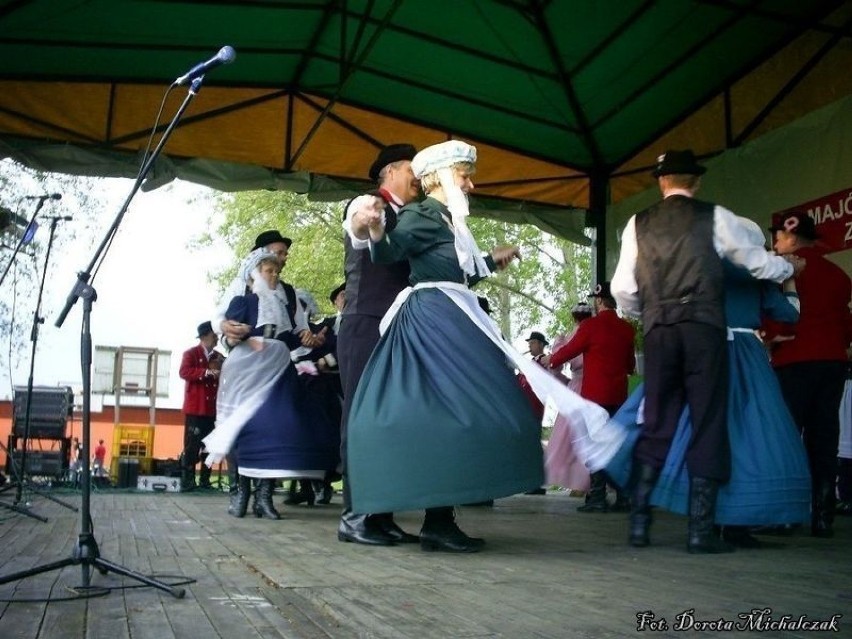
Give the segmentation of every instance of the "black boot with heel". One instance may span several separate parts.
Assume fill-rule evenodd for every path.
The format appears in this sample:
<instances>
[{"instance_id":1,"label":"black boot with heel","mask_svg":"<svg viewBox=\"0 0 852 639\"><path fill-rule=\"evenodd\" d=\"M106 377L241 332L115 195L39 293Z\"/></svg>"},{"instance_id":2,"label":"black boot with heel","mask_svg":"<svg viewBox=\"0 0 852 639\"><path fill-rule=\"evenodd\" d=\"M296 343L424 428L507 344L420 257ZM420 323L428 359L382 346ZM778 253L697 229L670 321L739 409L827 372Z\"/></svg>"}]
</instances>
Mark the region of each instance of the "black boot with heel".
<instances>
[{"instance_id":1,"label":"black boot with heel","mask_svg":"<svg viewBox=\"0 0 852 639\"><path fill-rule=\"evenodd\" d=\"M244 517L247 511L249 502L252 492L251 478L239 475L237 479L237 491L232 493L231 502L228 512L232 515L239 518Z\"/></svg>"},{"instance_id":2,"label":"black boot with heel","mask_svg":"<svg viewBox=\"0 0 852 639\"><path fill-rule=\"evenodd\" d=\"M585 503L577 508L577 512L588 513L604 513L608 512L608 504L606 498L606 489L607 481L605 471L598 471L591 474L591 482L590 489L585 498Z\"/></svg>"},{"instance_id":3,"label":"black boot with heel","mask_svg":"<svg viewBox=\"0 0 852 639\"><path fill-rule=\"evenodd\" d=\"M261 479L258 481L257 496L255 504L255 516L260 517L278 520L282 517L274 507L272 500L276 479Z\"/></svg>"}]
</instances>

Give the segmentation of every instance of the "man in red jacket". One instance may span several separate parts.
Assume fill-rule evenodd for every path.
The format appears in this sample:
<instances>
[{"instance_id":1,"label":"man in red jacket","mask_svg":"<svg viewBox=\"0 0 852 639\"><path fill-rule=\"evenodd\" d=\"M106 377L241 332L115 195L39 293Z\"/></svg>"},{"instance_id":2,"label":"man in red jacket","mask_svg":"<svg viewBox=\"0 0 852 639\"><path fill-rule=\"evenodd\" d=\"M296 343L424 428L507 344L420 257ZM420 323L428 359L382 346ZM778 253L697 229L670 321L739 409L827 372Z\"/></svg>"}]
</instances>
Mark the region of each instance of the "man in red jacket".
<instances>
[{"instance_id":1,"label":"man in red jacket","mask_svg":"<svg viewBox=\"0 0 852 639\"><path fill-rule=\"evenodd\" d=\"M588 296L593 299L595 316L581 322L573 338L550 356L543 364L553 369L583 354L583 377L580 392L581 396L600 405L613 415L628 397L628 376L635 370L634 327L616 314L616 302L610 293L610 282L603 282ZM626 512L629 508L629 501L620 489L616 488L616 502L609 508L606 499L606 472L600 471L591 474L591 486L584 505L577 508L581 512Z\"/></svg>"},{"instance_id":2,"label":"man in red jacket","mask_svg":"<svg viewBox=\"0 0 852 639\"><path fill-rule=\"evenodd\" d=\"M805 212L790 212L781 217L770 229L774 234L774 248L779 255L794 255L805 260L807 266L795 278L801 306L799 322L780 331L786 337L778 341L772 350L772 359L786 403L802 435L809 459L812 482L812 536L831 538L835 507L835 489L839 432L839 411L846 375L847 349L852 341L852 318L849 307L852 296L852 284L848 275L838 266L826 259L815 246L818 236L813 219Z\"/></svg>"},{"instance_id":3,"label":"man in red jacket","mask_svg":"<svg viewBox=\"0 0 852 639\"><path fill-rule=\"evenodd\" d=\"M198 336L199 344L183 353L179 373L180 377L186 381L183 408L185 417L184 450L182 454L182 491L189 491L195 488L195 466L199 461L202 439L211 433L215 425L218 384L222 360L222 356L214 350L218 338L212 327L211 322L207 321L198 326ZM210 488L210 469L202 463L200 482L202 488Z\"/></svg>"}]
</instances>

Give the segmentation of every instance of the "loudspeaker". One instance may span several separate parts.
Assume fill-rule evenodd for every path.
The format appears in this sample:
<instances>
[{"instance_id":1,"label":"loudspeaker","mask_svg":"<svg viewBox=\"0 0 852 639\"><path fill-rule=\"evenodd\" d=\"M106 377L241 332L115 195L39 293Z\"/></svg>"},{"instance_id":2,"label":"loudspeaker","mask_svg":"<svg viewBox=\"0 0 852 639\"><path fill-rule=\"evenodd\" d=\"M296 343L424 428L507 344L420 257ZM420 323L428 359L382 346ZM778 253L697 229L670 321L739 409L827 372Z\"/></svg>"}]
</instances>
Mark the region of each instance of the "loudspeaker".
<instances>
[{"instance_id":1,"label":"loudspeaker","mask_svg":"<svg viewBox=\"0 0 852 639\"><path fill-rule=\"evenodd\" d=\"M20 469L22 451L12 450L11 455L19 469L25 474L33 476L61 476L67 467L61 451L28 451L26 457L26 469ZM12 463L7 457L6 472L13 475Z\"/></svg>"},{"instance_id":2,"label":"loudspeaker","mask_svg":"<svg viewBox=\"0 0 852 639\"><path fill-rule=\"evenodd\" d=\"M117 486L120 488L137 488L139 473L139 459L123 457L118 460L118 469Z\"/></svg>"},{"instance_id":3,"label":"loudspeaker","mask_svg":"<svg viewBox=\"0 0 852 639\"><path fill-rule=\"evenodd\" d=\"M29 432L28 437L34 439L60 439L64 438L67 419L73 415L73 393L70 387L56 387L34 386L30 406ZM27 436L26 430L27 402L28 395L26 386L15 386L14 394L13 434L17 436Z\"/></svg>"}]
</instances>

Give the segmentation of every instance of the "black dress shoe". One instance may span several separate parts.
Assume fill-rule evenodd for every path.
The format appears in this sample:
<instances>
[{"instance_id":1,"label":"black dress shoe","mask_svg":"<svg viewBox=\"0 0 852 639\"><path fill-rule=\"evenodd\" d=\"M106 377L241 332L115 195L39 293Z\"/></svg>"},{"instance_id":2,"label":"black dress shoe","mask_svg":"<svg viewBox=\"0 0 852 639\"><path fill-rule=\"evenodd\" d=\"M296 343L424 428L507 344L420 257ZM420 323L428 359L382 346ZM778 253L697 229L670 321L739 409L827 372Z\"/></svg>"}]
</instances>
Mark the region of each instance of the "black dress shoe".
<instances>
[{"instance_id":1,"label":"black dress shoe","mask_svg":"<svg viewBox=\"0 0 852 639\"><path fill-rule=\"evenodd\" d=\"M341 516L338 529L338 540L342 542L347 542L378 546L391 546L395 545L394 540L388 535L380 529L372 525L368 520L367 515L355 515L350 512Z\"/></svg>"},{"instance_id":2,"label":"black dress shoe","mask_svg":"<svg viewBox=\"0 0 852 639\"><path fill-rule=\"evenodd\" d=\"M485 539L470 537L460 530L456 524L454 522L422 528L420 535L421 550L429 552L471 553L480 551L485 545Z\"/></svg>"},{"instance_id":3,"label":"black dress shoe","mask_svg":"<svg viewBox=\"0 0 852 639\"><path fill-rule=\"evenodd\" d=\"M392 518L378 516L374 522L376 527L389 537L396 543L416 543L420 542L420 537L407 533L403 530L394 522Z\"/></svg>"}]
</instances>

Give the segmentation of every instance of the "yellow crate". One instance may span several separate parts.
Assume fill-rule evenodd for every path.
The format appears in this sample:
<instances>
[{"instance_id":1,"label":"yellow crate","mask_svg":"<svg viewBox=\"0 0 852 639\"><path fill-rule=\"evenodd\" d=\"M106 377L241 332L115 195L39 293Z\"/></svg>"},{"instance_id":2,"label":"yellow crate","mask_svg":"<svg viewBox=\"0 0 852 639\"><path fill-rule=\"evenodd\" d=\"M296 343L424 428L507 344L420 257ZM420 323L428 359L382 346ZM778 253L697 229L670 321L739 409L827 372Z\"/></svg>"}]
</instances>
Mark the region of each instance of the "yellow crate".
<instances>
[{"instance_id":1,"label":"yellow crate","mask_svg":"<svg viewBox=\"0 0 852 639\"><path fill-rule=\"evenodd\" d=\"M153 458L154 434L154 427L150 426L129 425L115 425L112 448L112 459L123 457Z\"/></svg>"}]
</instances>

